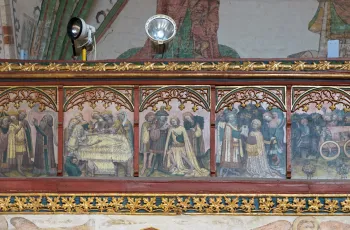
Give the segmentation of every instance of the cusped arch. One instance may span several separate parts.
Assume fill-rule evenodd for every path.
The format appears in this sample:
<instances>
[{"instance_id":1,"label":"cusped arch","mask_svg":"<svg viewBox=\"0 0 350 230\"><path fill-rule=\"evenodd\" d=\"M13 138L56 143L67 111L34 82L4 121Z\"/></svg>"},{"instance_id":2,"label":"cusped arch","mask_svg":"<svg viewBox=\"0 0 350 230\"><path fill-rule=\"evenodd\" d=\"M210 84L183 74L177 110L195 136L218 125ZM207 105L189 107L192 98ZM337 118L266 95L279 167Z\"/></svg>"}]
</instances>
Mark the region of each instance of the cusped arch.
<instances>
[{"instance_id":1,"label":"cusped arch","mask_svg":"<svg viewBox=\"0 0 350 230\"><path fill-rule=\"evenodd\" d=\"M238 100L237 94L250 90L253 90L260 94L261 92L266 94L266 97L262 98L258 98L257 94L255 94L255 97L251 95L246 95L248 96L244 98L244 102L254 102L262 104L261 103L265 102L278 108L282 111L284 112L286 111L286 107L284 102L274 94L268 90L263 88L257 87L240 87L242 88L233 89L233 90L229 92L219 100L216 106L215 111L216 113L221 111L222 110L230 104L231 105L235 103L239 103L242 104L242 100ZM235 98L235 95L237 99L233 99Z\"/></svg>"},{"instance_id":2,"label":"cusped arch","mask_svg":"<svg viewBox=\"0 0 350 230\"><path fill-rule=\"evenodd\" d=\"M101 101L104 102L119 104L119 105L124 107L128 110L132 112L134 111L134 107L133 104L124 94L113 88L105 86L101 86L97 87L92 87L84 88L78 91L71 96L64 104L63 108L65 112L80 104L82 104L86 102L91 102L85 97L79 98L79 96L84 94L85 93L93 93L97 96L94 99L95 102ZM97 90L103 90L104 95L96 95ZM73 102L80 99L82 100L78 102L78 105ZM112 95L106 96L105 95L109 93L112 93Z\"/></svg>"},{"instance_id":3,"label":"cusped arch","mask_svg":"<svg viewBox=\"0 0 350 230\"><path fill-rule=\"evenodd\" d=\"M6 105L10 103L22 102L23 101L32 102L33 104L38 103L51 109L56 112L58 111L57 104L49 95L39 88L31 87L19 86L21 87L14 87L7 89L0 93L0 106L2 106ZM33 98L30 96L33 92L38 94L42 96L44 100L42 101L38 101L37 98ZM8 95L11 93L16 93L16 91L18 92L16 97L12 101L11 99ZM24 92L27 91L26 93Z\"/></svg>"},{"instance_id":4,"label":"cusped arch","mask_svg":"<svg viewBox=\"0 0 350 230\"><path fill-rule=\"evenodd\" d=\"M140 105L139 110L141 112L148 108L153 106L160 102L165 102L163 103L169 104L172 99L176 99L182 103L183 104L187 102L192 102L195 106L199 106L203 108L204 110L209 111L210 111L210 107L209 102L208 102L197 92L189 87L181 86L166 86L158 89L146 96ZM161 97L162 93L166 93L166 92L171 90L175 90L177 89L182 90L188 93L188 95L187 96L181 95L175 93L172 95L167 95L167 97Z\"/></svg>"},{"instance_id":5,"label":"cusped arch","mask_svg":"<svg viewBox=\"0 0 350 230\"><path fill-rule=\"evenodd\" d=\"M339 88L331 87L319 87L317 88L313 88L308 90L300 95L293 103L292 108L292 112L293 112L308 105L313 103L316 104L327 102L331 103L335 105L338 104L342 104L349 109L350 105L350 94L343 90ZM330 98L324 93L328 93L329 92L338 93L345 97L346 100L338 100L334 97ZM316 93L318 98L307 98L311 93Z\"/></svg>"}]
</instances>

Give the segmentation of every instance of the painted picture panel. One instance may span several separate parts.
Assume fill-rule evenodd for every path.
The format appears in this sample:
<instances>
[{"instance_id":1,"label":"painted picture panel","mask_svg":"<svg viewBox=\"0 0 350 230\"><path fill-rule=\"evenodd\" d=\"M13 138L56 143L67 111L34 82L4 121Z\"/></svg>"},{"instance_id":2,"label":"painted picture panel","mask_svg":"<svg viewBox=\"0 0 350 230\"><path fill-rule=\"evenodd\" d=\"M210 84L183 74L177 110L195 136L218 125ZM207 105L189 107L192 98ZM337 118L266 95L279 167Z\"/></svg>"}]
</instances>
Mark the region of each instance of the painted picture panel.
<instances>
[{"instance_id":1,"label":"painted picture panel","mask_svg":"<svg viewBox=\"0 0 350 230\"><path fill-rule=\"evenodd\" d=\"M86 177L109 176L133 176L133 157L134 147L133 140L134 136L133 131L134 116L133 111L133 92L132 87L108 87L101 86L97 87L68 87L64 88L65 98L64 111L64 144L65 148L64 157L64 176Z\"/></svg>"},{"instance_id":2,"label":"painted picture panel","mask_svg":"<svg viewBox=\"0 0 350 230\"><path fill-rule=\"evenodd\" d=\"M257 178L285 178L286 172L286 126L285 103L285 87L230 87L230 88L217 88L216 125L216 169L218 177L234 177Z\"/></svg>"},{"instance_id":3,"label":"painted picture panel","mask_svg":"<svg viewBox=\"0 0 350 230\"><path fill-rule=\"evenodd\" d=\"M140 126L140 160L139 164L140 176L145 177L177 177L181 176L190 177L202 177L209 176L210 166L210 114L209 110L210 92L210 87L206 86L195 86L191 87L183 86L170 86L166 87L141 87Z\"/></svg>"},{"instance_id":4,"label":"painted picture panel","mask_svg":"<svg viewBox=\"0 0 350 230\"><path fill-rule=\"evenodd\" d=\"M39 229L44 230L55 229L78 230L107 230L111 229L146 230L173 230L171 229L184 230L190 229L199 230L205 229L222 230L269 230L273 229L284 230L302 230L306 229L319 230L342 230L350 228L348 217L344 216L334 216L330 217L324 216L320 217L306 216L218 216L211 215L203 216L194 215L172 216L149 215L145 216L139 215L135 216L123 215L125 216L115 215L4 215L0 217L0 229L5 230L15 229L20 230L28 229L29 230Z\"/></svg>"},{"instance_id":5,"label":"painted picture panel","mask_svg":"<svg viewBox=\"0 0 350 230\"><path fill-rule=\"evenodd\" d=\"M292 179L347 179L349 175L350 155L350 88L322 87L317 88L307 87L293 87L292 134Z\"/></svg>"},{"instance_id":6,"label":"painted picture panel","mask_svg":"<svg viewBox=\"0 0 350 230\"><path fill-rule=\"evenodd\" d=\"M1 109L0 116L0 177L30 177L57 176L57 160L58 156L57 151L58 140L57 135L57 87L0 87L0 105Z\"/></svg>"}]
</instances>

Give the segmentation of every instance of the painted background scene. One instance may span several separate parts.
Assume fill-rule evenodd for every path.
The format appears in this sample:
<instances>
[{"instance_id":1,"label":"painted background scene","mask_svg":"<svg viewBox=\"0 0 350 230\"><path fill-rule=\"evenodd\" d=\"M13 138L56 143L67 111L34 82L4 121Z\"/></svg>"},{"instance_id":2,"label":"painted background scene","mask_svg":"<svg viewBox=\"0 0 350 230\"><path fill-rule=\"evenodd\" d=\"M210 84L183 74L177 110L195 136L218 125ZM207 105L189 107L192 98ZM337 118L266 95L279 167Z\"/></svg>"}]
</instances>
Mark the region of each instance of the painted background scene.
<instances>
[{"instance_id":1,"label":"painted background scene","mask_svg":"<svg viewBox=\"0 0 350 230\"><path fill-rule=\"evenodd\" d=\"M186 230L190 229L199 230L205 229L222 230L270 230L274 229L283 230L344 230L350 228L348 217L331 216L333 217L321 217L303 216L299 217L287 216L275 216L271 217L265 216L256 216L252 217L246 216L193 216L189 215L177 216L153 216L155 215L144 216L140 215L136 216L100 215L23 215L4 215L0 217L0 230L50 230L55 229L78 230L107 230L111 229L130 230Z\"/></svg>"},{"instance_id":2,"label":"painted background scene","mask_svg":"<svg viewBox=\"0 0 350 230\"><path fill-rule=\"evenodd\" d=\"M155 111L149 108L140 113L140 176L153 177L186 176L184 177L202 177L209 176L210 145L209 122L210 113L202 109L195 112L191 109L194 106L190 103L184 104L184 108L181 109L180 103L176 100L171 100L170 104L171 108L167 110L168 107L161 103L156 106L160 109Z\"/></svg>"},{"instance_id":3,"label":"painted background scene","mask_svg":"<svg viewBox=\"0 0 350 230\"><path fill-rule=\"evenodd\" d=\"M330 103L325 103L319 106L313 105L309 105L307 112L301 110L295 111L292 115L292 179L346 179L349 177L350 155L350 113L344 111L344 107L341 105L334 106Z\"/></svg>"},{"instance_id":4,"label":"painted background scene","mask_svg":"<svg viewBox=\"0 0 350 230\"><path fill-rule=\"evenodd\" d=\"M286 170L286 122L285 113L276 108L268 109L268 105L264 103L258 106L256 103L251 103L244 106L237 104L231 110L227 108L216 114L216 164L218 177L236 177L259 178L285 178Z\"/></svg>"},{"instance_id":5,"label":"painted background scene","mask_svg":"<svg viewBox=\"0 0 350 230\"><path fill-rule=\"evenodd\" d=\"M97 59L160 58L218 58L222 57L239 58L302 58L327 57L327 41L335 39L340 40L340 57L350 57L350 19L349 15L350 3L345 0L268 0L264 1L218 0L209 1L205 0L118 0L104 1L82 0L73 1L69 0L54 0L50 1L36 0L16 1L12 0L10 5L3 5L4 14L1 26L8 26L12 28L0 36L3 41L0 46L0 56L8 58L19 58L22 49L27 55L28 59L63 60L70 60L72 55L69 39L66 35L66 25L72 15L82 17L87 23L96 27L97 51ZM174 19L178 29L177 34L164 55L158 55L151 48L150 42L147 38L144 28L146 20L157 13L166 14Z\"/></svg>"},{"instance_id":6,"label":"painted background scene","mask_svg":"<svg viewBox=\"0 0 350 230\"><path fill-rule=\"evenodd\" d=\"M30 108L27 103L22 103L17 109L12 104L5 110L1 110L0 125L0 159L1 163L0 172L0 177L27 177L56 176L57 172L57 113L49 110L41 110L39 103Z\"/></svg>"},{"instance_id":7,"label":"painted background scene","mask_svg":"<svg viewBox=\"0 0 350 230\"><path fill-rule=\"evenodd\" d=\"M82 110L75 108L68 110L64 115L64 139L65 143L64 166L65 175L78 177L113 176L132 176L133 172L132 168L133 154L133 113L124 109L117 110L115 105L104 107L103 103L97 103L93 109L88 103L85 103Z\"/></svg>"}]
</instances>

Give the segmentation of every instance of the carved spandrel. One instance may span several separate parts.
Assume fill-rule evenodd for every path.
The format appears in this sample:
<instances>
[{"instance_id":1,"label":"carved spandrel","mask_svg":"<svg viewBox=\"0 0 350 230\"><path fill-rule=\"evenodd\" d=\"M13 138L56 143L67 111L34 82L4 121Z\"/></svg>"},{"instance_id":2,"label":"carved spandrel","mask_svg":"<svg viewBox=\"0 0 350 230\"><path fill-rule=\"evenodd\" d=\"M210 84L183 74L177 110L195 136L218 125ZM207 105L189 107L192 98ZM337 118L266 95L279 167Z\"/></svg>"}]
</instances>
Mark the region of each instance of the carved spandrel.
<instances>
[{"instance_id":1,"label":"carved spandrel","mask_svg":"<svg viewBox=\"0 0 350 230\"><path fill-rule=\"evenodd\" d=\"M229 87L225 88L223 87L218 89L217 88L217 93L218 103L216 107L216 112L220 112L225 108L232 109L235 103L239 103L243 107L250 103L254 102L255 106L260 107L264 103L268 104L268 109L277 108L282 111L286 111L285 98L285 88L281 87L274 87L276 88L271 87L267 88L257 87Z\"/></svg>"},{"instance_id":2,"label":"carved spandrel","mask_svg":"<svg viewBox=\"0 0 350 230\"><path fill-rule=\"evenodd\" d=\"M157 105L161 102L165 104L165 109L169 111L172 108L170 104L171 100L175 99L180 102L179 108L181 111L185 109L185 105L188 101L193 105L192 109L195 113L200 107L208 111L210 110L210 86L167 86L165 87L142 87L140 96L142 102L140 106L140 112L150 107L155 111L159 109Z\"/></svg>"},{"instance_id":3,"label":"carved spandrel","mask_svg":"<svg viewBox=\"0 0 350 230\"><path fill-rule=\"evenodd\" d=\"M0 104L3 108L3 110L7 110L10 103L13 103L15 108L18 109L21 103L27 102L29 107L32 108L34 105L39 104L39 108L42 112L46 108L52 109L53 111L57 111L57 88L55 87L15 87L5 88L1 88L0 100Z\"/></svg>"},{"instance_id":4,"label":"carved spandrel","mask_svg":"<svg viewBox=\"0 0 350 230\"><path fill-rule=\"evenodd\" d=\"M307 112L312 104L319 110L323 108L325 104L329 105L329 109L335 110L337 106L342 105L345 112L350 112L350 88L330 87L305 88L301 87L293 87L292 90L293 94L292 103L292 111L296 111L301 109L302 111ZM297 94L294 93L297 92Z\"/></svg>"},{"instance_id":5,"label":"carved spandrel","mask_svg":"<svg viewBox=\"0 0 350 230\"><path fill-rule=\"evenodd\" d=\"M118 88L103 86L98 87L87 87L78 89L72 88L65 88L65 92L68 92L69 97L66 96L66 101L64 105L64 110L67 111L72 108L77 106L81 110L83 109L84 103L88 102L92 109L96 107L97 103L102 102L104 107L106 108L113 104L114 104L116 109L119 110L122 108L124 108L130 111L134 110L132 91L132 88Z\"/></svg>"}]
</instances>

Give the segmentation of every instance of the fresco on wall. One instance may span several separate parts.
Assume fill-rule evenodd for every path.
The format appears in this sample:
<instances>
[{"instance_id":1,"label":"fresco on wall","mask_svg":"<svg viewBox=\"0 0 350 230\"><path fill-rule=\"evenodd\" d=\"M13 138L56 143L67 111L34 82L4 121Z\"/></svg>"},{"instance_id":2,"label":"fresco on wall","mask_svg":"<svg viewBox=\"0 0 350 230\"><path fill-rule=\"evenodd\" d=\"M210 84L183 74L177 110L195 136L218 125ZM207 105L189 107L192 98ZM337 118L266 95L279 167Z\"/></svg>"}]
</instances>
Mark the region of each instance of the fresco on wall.
<instances>
[{"instance_id":1,"label":"fresco on wall","mask_svg":"<svg viewBox=\"0 0 350 230\"><path fill-rule=\"evenodd\" d=\"M225 87L217 89L216 124L216 169L218 177L237 177L260 178L284 178L286 173L285 165L286 163L286 126L285 105L285 87L254 88L246 87Z\"/></svg>"},{"instance_id":2,"label":"fresco on wall","mask_svg":"<svg viewBox=\"0 0 350 230\"><path fill-rule=\"evenodd\" d=\"M171 86L167 87L142 87L141 91L140 122L140 176L153 177L185 176L190 177L198 177L209 176L210 142L209 124L210 116L209 108L210 94L210 88L206 86L190 87Z\"/></svg>"},{"instance_id":3,"label":"fresco on wall","mask_svg":"<svg viewBox=\"0 0 350 230\"><path fill-rule=\"evenodd\" d=\"M349 175L350 155L350 115L349 111L350 101L349 88L343 88L339 89L330 87L319 88L303 87L293 87L293 103L292 126L292 178L299 179L347 179Z\"/></svg>"},{"instance_id":4,"label":"fresco on wall","mask_svg":"<svg viewBox=\"0 0 350 230\"><path fill-rule=\"evenodd\" d=\"M301 217L285 216L276 216L272 217L266 216L257 216L253 217L247 216L191 216L187 215L183 216L144 216L140 215L136 216L81 215L27 215L23 216L17 215L0 216L0 230L10 230L14 229L19 230L44 230L55 229L78 230L120 229L139 230L168 230L172 229L183 230L192 229L196 230L205 229L217 229L244 230L248 229L255 230L269 230L273 229L284 230L303 230L307 229L318 230L338 230L349 229L350 227L347 217L334 216L332 217L319 217L305 216Z\"/></svg>"},{"instance_id":5,"label":"fresco on wall","mask_svg":"<svg viewBox=\"0 0 350 230\"><path fill-rule=\"evenodd\" d=\"M57 134L57 88L53 87L40 87L36 88L30 87L14 87L10 88L0 87L1 108L0 117L0 177L27 177L56 176L57 172L57 147L58 143Z\"/></svg>"},{"instance_id":6,"label":"fresco on wall","mask_svg":"<svg viewBox=\"0 0 350 230\"><path fill-rule=\"evenodd\" d=\"M152 42L149 38L143 47L131 49L120 55L118 58L213 58L226 57L239 58L238 52L224 45L219 45L217 33L219 26L219 14L220 0L209 1L197 0L175 0L171 1L163 0L158 0L156 14L164 14L173 18L177 26L177 33L174 39L162 54L158 54L152 46Z\"/></svg>"},{"instance_id":7,"label":"fresco on wall","mask_svg":"<svg viewBox=\"0 0 350 230\"><path fill-rule=\"evenodd\" d=\"M132 166L133 156L133 120L133 91L131 87L105 87L65 87L64 122L64 139L65 143L64 166L66 176L80 176L84 177L107 176L133 176Z\"/></svg>"},{"instance_id":8,"label":"fresco on wall","mask_svg":"<svg viewBox=\"0 0 350 230\"><path fill-rule=\"evenodd\" d=\"M339 53L340 57L350 57L350 16L349 12L350 8L350 2L345 0L318 0L319 4L317 11L312 19L309 23L308 27L309 31L320 34L319 45L319 50L311 50L305 51L291 55L288 57L297 58L327 57L327 44L328 40L340 40L340 51Z\"/></svg>"}]
</instances>

